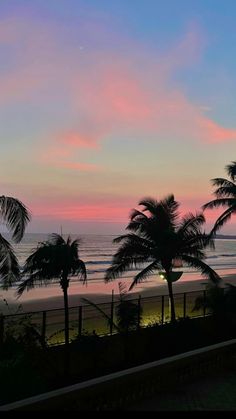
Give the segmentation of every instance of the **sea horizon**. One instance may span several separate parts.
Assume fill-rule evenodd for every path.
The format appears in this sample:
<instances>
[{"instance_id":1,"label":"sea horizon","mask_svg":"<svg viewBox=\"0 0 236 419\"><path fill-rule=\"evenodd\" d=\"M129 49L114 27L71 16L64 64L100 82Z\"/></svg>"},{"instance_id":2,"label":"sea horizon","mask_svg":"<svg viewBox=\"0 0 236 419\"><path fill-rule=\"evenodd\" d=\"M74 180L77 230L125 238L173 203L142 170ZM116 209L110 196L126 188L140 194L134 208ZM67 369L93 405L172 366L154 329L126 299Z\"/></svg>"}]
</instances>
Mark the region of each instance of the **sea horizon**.
<instances>
[{"instance_id":1,"label":"sea horizon","mask_svg":"<svg viewBox=\"0 0 236 419\"><path fill-rule=\"evenodd\" d=\"M81 242L79 246L79 253L80 257L85 263L88 275L87 286L82 285L76 278L71 278L69 289L69 301L71 306L76 301L80 301L80 296L93 296L93 298L107 298L113 293L117 296L119 295L119 281L126 287L127 292L130 297L145 293L156 295L160 293L168 295L168 289L166 284L157 273L151 276L146 280L134 287L132 291L127 291L137 270L131 270L127 272L119 278L109 283L104 283L104 275L106 270L110 265L114 253L118 246L112 243L112 237L117 235L84 234L79 236L81 237ZM59 285L59 281L54 281L47 286L37 287L25 293L18 299L16 297L16 291L18 283L6 291L0 289L0 296L2 300L5 298L10 305L21 304L32 308L34 304L39 308L45 305L50 306L50 300L52 303L52 308L58 307L58 302L53 306L56 297L61 304L63 300L62 292ZM221 277L227 277L234 282L234 273L236 273L236 240L225 238L218 238L215 244L215 250L208 249L206 261ZM33 249L35 249L40 241L44 241L49 235L45 233L26 233L21 242L13 245L21 267ZM175 269L183 271L182 277L178 282L173 284L174 292L178 292L181 287L185 290L190 290L204 288L207 281L199 272L187 267ZM73 233L71 238L75 238L77 234Z\"/></svg>"}]
</instances>

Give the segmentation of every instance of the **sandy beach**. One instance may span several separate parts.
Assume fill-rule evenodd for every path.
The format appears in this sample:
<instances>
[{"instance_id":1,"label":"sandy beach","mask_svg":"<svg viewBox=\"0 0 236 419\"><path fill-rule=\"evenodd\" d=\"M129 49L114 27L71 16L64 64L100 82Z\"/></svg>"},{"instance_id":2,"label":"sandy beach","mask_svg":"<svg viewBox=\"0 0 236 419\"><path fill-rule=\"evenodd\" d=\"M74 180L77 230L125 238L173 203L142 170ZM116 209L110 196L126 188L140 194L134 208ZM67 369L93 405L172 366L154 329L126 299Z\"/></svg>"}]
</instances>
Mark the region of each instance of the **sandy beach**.
<instances>
[{"instance_id":1,"label":"sandy beach","mask_svg":"<svg viewBox=\"0 0 236 419\"><path fill-rule=\"evenodd\" d=\"M39 287L24 293L21 297L17 299L15 290L11 289L7 291L1 290L0 296L1 298L0 311L4 314L10 314L9 311L13 314L17 307L21 304L21 311L27 312L36 311L57 309L63 307L63 295L61 290L59 284L52 284L47 287ZM71 283L69 289L69 307L77 306L85 303L80 299L87 298L94 302L99 303L111 301L112 292L114 292L114 298L117 299L119 294L118 280L106 284L102 281L97 280L89 282L87 286L74 282ZM127 293L130 298L146 297L168 295L168 291L167 284L157 277L139 284ZM177 282L173 284L173 288L174 294L195 291L204 290L207 284L207 280L199 276L199 273L186 274ZM236 285L236 273L232 268L220 273L223 281L222 285L229 283ZM6 305L2 299L6 298L9 308ZM120 282L124 282L121 278ZM127 290L129 284L127 282Z\"/></svg>"}]
</instances>

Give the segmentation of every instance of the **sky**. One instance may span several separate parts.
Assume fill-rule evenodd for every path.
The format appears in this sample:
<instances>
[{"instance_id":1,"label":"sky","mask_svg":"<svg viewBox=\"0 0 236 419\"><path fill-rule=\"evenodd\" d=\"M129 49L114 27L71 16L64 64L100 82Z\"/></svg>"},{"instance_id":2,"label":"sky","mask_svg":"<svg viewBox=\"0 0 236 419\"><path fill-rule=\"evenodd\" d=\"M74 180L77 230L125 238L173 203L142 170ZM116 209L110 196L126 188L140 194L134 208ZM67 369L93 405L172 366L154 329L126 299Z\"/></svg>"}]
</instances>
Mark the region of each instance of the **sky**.
<instances>
[{"instance_id":1,"label":"sky","mask_svg":"<svg viewBox=\"0 0 236 419\"><path fill-rule=\"evenodd\" d=\"M209 179L228 176L224 167L236 158L236 31L235 27L236 11L235 0L99 0L0 0L0 126L1 162L0 166L1 194L18 198L31 210L32 220L27 229L28 232L60 232L61 226L65 232L86 234L121 234L128 222L130 210L137 207L140 199L148 196L161 199L172 192L181 205L181 214L199 211L202 205L213 198L213 188ZM205 212L207 222L206 229L210 228L222 210ZM221 231L221 234L236 234L236 216Z\"/></svg>"}]
</instances>

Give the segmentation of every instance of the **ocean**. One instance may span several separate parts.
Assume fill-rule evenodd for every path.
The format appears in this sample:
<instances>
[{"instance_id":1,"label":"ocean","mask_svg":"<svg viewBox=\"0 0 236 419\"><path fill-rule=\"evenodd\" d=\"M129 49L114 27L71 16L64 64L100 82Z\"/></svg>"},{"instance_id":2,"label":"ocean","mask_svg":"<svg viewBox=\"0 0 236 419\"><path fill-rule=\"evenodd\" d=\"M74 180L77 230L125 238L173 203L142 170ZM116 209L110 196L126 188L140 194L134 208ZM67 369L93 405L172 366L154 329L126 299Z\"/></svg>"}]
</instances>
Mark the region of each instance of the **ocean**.
<instances>
[{"instance_id":1,"label":"ocean","mask_svg":"<svg viewBox=\"0 0 236 419\"><path fill-rule=\"evenodd\" d=\"M113 239L117 236L109 235L71 235L72 239L79 237L81 240L79 248L79 255L86 265L88 278L87 287L78 282L77 278L72 278L69 289L71 294L110 294L113 289L114 293L119 293L119 281L126 285L127 291L135 273L133 270L126 273L120 278L107 284L104 281L104 273L111 263L112 257L119 245L113 244ZM215 239L215 250L206 250L207 257L205 262L218 272L220 276L226 276L236 274L236 240L232 239ZM26 259L39 243L44 241L48 238L47 234L25 234L21 242L14 246L20 265L23 266ZM54 297L63 295L58 283L54 283L47 287L38 287L23 294L17 301L20 302ZM142 283L137 285L133 290L138 293L145 289L163 284L163 280L158 274L151 276ZM183 275L178 282L199 280L204 284L206 280L197 272L190 268L184 267L176 269L183 271ZM16 286L6 291L1 290L0 294L0 298L6 298L8 302L16 301ZM9 238L7 234L4 237Z\"/></svg>"}]
</instances>

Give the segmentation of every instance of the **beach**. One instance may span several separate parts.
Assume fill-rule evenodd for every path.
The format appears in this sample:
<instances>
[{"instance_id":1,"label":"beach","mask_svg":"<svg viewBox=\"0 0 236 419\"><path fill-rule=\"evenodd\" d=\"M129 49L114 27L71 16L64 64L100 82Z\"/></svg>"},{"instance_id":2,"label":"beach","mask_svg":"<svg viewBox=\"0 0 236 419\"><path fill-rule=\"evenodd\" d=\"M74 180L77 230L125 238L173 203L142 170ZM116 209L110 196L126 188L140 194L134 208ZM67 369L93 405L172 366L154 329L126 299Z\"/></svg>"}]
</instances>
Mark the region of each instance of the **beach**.
<instances>
[{"instance_id":1,"label":"beach","mask_svg":"<svg viewBox=\"0 0 236 419\"><path fill-rule=\"evenodd\" d=\"M81 259L85 262L87 270L87 285L83 285L77 278L71 278L68 291L69 305L71 307L77 306L83 304L82 298L87 298L97 303L104 302L110 302L112 297L112 291L116 300L119 296L119 285L120 281L126 287L128 298L148 297L153 296L168 295L168 289L166 281L162 279L158 272L154 274L141 283L137 284L130 292L128 290L131 283L138 270L134 270L127 272L119 278L108 283L103 282L106 270L111 265L112 257L118 246L113 243L114 236L108 235L85 235L81 237L80 252ZM62 308L64 304L63 299L63 294L58 280L54 283L50 282L47 287L44 285L25 292L17 299L17 285L5 291L1 288L0 293L0 311L5 314L14 313L21 304L21 311L28 312L42 310L50 310ZM215 250L207 249L207 257L205 261L208 264L216 271L223 280L224 283L232 283L236 285L236 240L221 239L216 241L215 246ZM173 282L173 290L174 294L186 292L196 291L205 289L207 281L200 273L184 266L183 268L175 268L184 272L181 277L177 282ZM14 246L20 265L23 266L26 259L37 245L37 243L46 239L48 235L42 234L25 234L23 240L18 244ZM76 234L71 236L76 239ZM9 306L4 302L5 298Z\"/></svg>"},{"instance_id":2,"label":"beach","mask_svg":"<svg viewBox=\"0 0 236 419\"><path fill-rule=\"evenodd\" d=\"M21 312L32 312L44 310L52 310L64 307L63 294L59 284L53 284L47 287L38 287L23 294L20 298L16 299L16 291L12 289L5 291L1 290L1 311L5 314L10 314L9 310L13 313L21 304ZM96 303L101 303L110 302L112 297L112 291L114 294L114 300L118 299L119 295L119 290L118 283L123 282L121 278L107 284L99 280L92 281L87 286L77 282L71 283L68 291L69 299L69 306L73 307L86 304L81 299L87 298ZM137 299L140 294L143 298L147 297L168 295L167 283L157 277L139 284L128 292L128 298L133 299ZM188 293L205 289L208 281L201 277L197 272L187 276L192 279L181 279L177 282L173 283L173 290L174 294ZM222 285L229 283L236 286L236 271L229 269L221 273ZM7 299L9 307L3 302L3 298Z\"/></svg>"}]
</instances>

